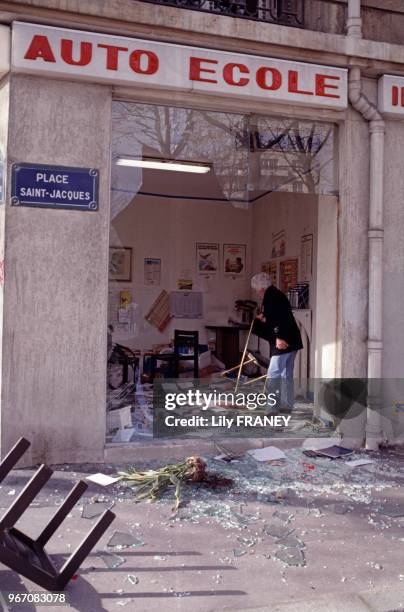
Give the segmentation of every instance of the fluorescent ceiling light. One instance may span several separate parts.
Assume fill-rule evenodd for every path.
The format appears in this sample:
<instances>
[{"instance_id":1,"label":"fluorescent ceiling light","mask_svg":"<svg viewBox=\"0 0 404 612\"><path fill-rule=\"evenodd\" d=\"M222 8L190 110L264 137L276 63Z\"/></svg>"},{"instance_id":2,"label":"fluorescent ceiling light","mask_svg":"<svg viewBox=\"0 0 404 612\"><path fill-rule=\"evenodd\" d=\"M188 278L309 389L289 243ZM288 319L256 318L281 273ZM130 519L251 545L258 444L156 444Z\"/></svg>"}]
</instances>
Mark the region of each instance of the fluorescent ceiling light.
<instances>
[{"instance_id":1,"label":"fluorescent ceiling light","mask_svg":"<svg viewBox=\"0 0 404 612\"><path fill-rule=\"evenodd\" d=\"M173 171L193 173L204 174L210 172L210 165L206 164L187 162L182 162L166 161L158 159L148 159L118 158L117 165L131 167L139 167L149 169Z\"/></svg>"}]
</instances>

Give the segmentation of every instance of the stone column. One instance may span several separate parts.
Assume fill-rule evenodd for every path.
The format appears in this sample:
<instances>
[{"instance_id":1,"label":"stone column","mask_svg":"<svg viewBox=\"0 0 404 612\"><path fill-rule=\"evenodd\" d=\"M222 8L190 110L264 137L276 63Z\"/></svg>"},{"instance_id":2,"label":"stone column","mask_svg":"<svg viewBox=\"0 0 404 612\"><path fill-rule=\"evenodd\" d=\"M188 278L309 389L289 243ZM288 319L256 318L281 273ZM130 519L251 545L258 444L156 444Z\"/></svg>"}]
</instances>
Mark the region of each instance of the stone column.
<instances>
[{"instance_id":1,"label":"stone column","mask_svg":"<svg viewBox=\"0 0 404 612\"><path fill-rule=\"evenodd\" d=\"M100 195L99 210L95 212L16 207L10 206L10 189L6 203L5 282L4 302L1 431L1 448L3 455L22 434L32 442L31 452L27 456L27 462L77 462L102 460L105 440L106 346L108 265L111 89L107 86L14 75L11 79L8 153L9 173L12 162L22 162L95 168L100 170Z\"/></svg>"}]
</instances>

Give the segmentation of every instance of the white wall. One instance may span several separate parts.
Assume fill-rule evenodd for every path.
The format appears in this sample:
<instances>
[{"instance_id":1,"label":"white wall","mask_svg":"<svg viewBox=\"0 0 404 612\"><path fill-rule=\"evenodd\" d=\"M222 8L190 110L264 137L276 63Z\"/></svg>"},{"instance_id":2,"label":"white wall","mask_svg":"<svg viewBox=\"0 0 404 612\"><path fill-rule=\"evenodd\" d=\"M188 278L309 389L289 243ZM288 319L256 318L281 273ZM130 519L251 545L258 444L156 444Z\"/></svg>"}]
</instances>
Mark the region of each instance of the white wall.
<instances>
[{"instance_id":1,"label":"white wall","mask_svg":"<svg viewBox=\"0 0 404 612\"><path fill-rule=\"evenodd\" d=\"M110 240L112 246L133 247L133 283L109 282L110 299L109 320L115 327L114 339L135 349L150 350L152 345L170 341L175 328L199 329L201 343L208 341L204 324L213 322L225 324L232 311L235 300L252 297L249 282L252 275L261 270L261 263L271 259L272 234L284 229L286 233L286 255L278 260L278 279L280 261L291 258L300 258L301 235L313 234L313 272L310 284L310 307L312 311L312 338L310 360L310 376L327 376L335 366L337 299L337 203L335 198L320 198L321 214L318 222L319 197L312 195L285 193L274 193L252 204L246 209L235 208L231 203L158 198L139 195L112 221ZM173 319L163 333L145 321L144 316L162 289L175 290L184 269L190 270L194 283L194 289L204 291L204 318L199 320ZM197 242L218 242L221 246L225 243L247 243L247 266L245 280L226 278L221 271L217 278L203 279L196 274L195 251ZM131 290L134 302L139 306L136 332L117 325L117 297L120 290ZM144 260L149 257L162 259L161 286L155 287L144 286ZM322 247L321 263L317 258L317 249ZM267 343L262 343L261 350L265 353ZM321 286L317 287L318 273L321 279ZM320 309L320 318L317 319L316 308ZM319 222L321 227L320 237L317 226Z\"/></svg>"},{"instance_id":2,"label":"white wall","mask_svg":"<svg viewBox=\"0 0 404 612\"><path fill-rule=\"evenodd\" d=\"M175 328L200 330L200 343L205 343L207 339L205 323L226 324L229 316L234 316L233 308L235 299L246 299L250 297L251 258L251 211L238 208L227 202L216 202L168 199L138 195L112 222L110 240L111 246L133 247L133 283L110 283L110 292L116 293L124 289L132 290L133 299L139 306L140 333L118 331L113 338L136 349L151 349L153 344L169 341L173 336ZM193 289L203 291L204 319L173 319L165 331L161 332L144 320L144 316L163 289L169 292L177 289L177 280L183 277L183 270L189 270L194 281ZM247 264L244 279L223 277L222 247L224 243L247 244ZM211 242L220 244L220 271L217 277L203 278L196 274L196 242ZM160 258L162 265L161 286L155 287L144 286L144 258ZM109 311L109 321L118 329L116 307Z\"/></svg>"}]
</instances>

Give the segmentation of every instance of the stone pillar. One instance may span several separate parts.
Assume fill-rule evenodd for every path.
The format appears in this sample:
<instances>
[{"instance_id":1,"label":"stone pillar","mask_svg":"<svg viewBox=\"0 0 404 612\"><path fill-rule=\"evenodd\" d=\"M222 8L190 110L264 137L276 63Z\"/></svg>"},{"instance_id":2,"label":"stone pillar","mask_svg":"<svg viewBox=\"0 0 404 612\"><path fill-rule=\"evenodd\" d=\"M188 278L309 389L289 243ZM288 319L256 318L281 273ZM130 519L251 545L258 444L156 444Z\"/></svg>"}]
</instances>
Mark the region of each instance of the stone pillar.
<instances>
[{"instance_id":1,"label":"stone pillar","mask_svg":"<svg viewBox=\"0 0 404 612\"><path fill-rule=\"evenodd\" d=\"M106 345L108 269L111 88L106 86L14 75L11 79L8 153L9 179L12 162L23 162L97 168L100 172L100 195L99 210L95 212L16 207L10 206L10 188L6 204L5 283L4 299L1 431L1 450L3 455L22 434L33 443L27 462L78 462L102 460L105 440Z\"/></svg>"},{"instance_id":2,"label":"stone pillar","mask_svg":"<svg viewBox=\"0 0 404 612\"><path fill-rule=\"evenodd\" d=\"M369 211L369 124L353 109L349 107L344 124L340 128L339 165L340 201L338 230L339 236L338 344L339 368L337 375L343 378L367 378L368 298L368 233ZM351 443L355 446L360 446L365 440L366 410L364 407L355 418L346 418L339 427L347 443ZM357 412L358 407L354 406L353 413Z\"/></svg>"}]
</instances>

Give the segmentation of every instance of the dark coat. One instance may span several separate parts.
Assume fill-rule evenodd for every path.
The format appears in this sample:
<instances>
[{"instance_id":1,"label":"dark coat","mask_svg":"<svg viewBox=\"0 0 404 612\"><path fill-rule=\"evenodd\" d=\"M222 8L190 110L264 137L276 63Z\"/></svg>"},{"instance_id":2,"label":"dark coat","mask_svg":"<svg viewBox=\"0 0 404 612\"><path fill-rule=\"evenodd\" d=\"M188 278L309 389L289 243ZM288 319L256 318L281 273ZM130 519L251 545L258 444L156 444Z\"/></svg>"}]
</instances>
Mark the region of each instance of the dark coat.
<instances>
[{"instance_id":1,"label":"dark coat","mask_svg":"<svg viewBox=\"0 0 404 612\"><path fill-rule=\"evenodd\" d=\"M303 347L301 336L297 324L293 315L290 303L286 295L274 286L270 286L266 291L263 299L262 310L265 318L265 322L255 320L252 332L269 341L271 351L270 352L271 356L283 354L302 349ZM281 350L276 348L276 339L281 339L288 343L288 348Z\"/></svg>"}]
</instances>

